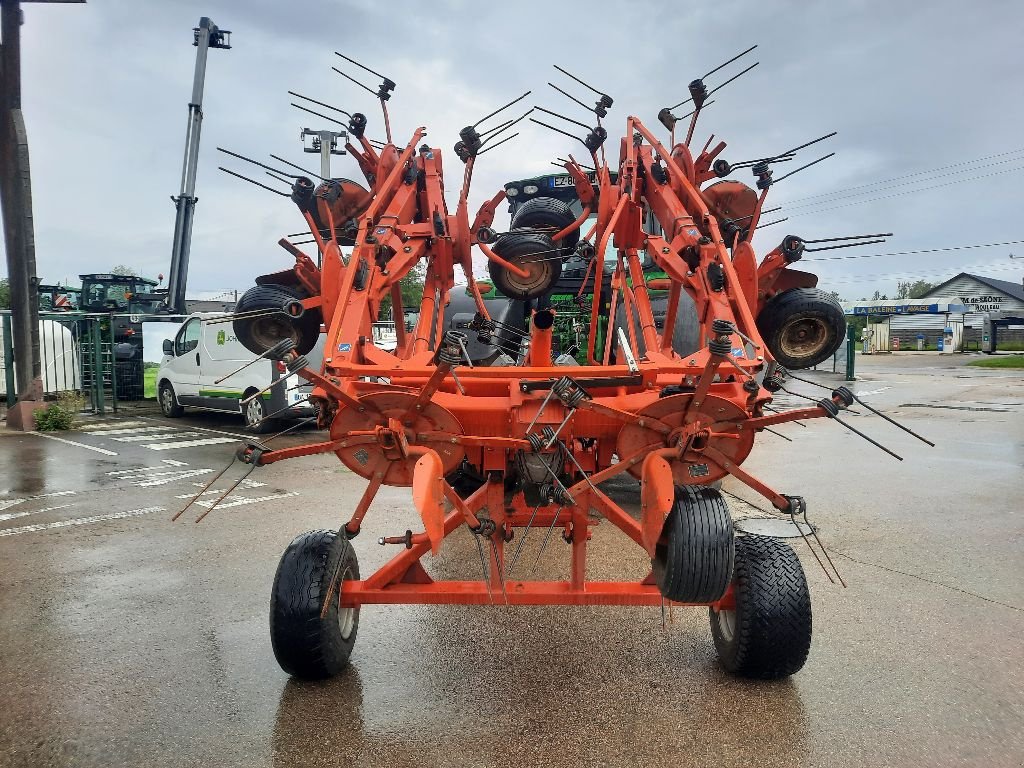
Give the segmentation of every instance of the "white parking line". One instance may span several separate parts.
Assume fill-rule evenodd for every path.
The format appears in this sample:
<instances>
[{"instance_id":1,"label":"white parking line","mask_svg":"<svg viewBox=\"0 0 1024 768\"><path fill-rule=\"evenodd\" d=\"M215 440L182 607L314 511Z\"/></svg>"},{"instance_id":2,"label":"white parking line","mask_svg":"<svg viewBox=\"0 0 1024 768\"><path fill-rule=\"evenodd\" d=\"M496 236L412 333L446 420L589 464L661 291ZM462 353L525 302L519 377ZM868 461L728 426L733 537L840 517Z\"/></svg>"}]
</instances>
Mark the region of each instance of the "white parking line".
<instances>
[{"instance_id":1,"label":"white parking line","mask_svg":"<svg viewBox=\"0 0 1024 768\"><path fill-rule=\"evenodd\" d=\"M162 459L161 462L173 466L186 466L189 465L185 462L172 459Z\"/></svg>"},{"instance_id":2,"label":"white parking line","mask_svg":"<svg viewBox=\"0 0 1024 768\"><path fill-rule=\"evenodd\" d=\"M0 514L0 522L19 518L31 515L44 513L73 506L75 505L69 503L45 508L37 510L32 510L14 513Z\"/></svg>"},{"instance_id":3,"label":"white parking line","mask_svg":"<svg viewBox=\"0 0 1024 768\"><path fill-rule=\"evenodd\" d=\"M144 425L130 428L107 429L98 431L86 431L86 434L103 436L126 435L178 430L180 428L169 426L157 426Z\"/></svg>"},{"instance_id":4,"label":"white parking line","mask_svg":"<svg viewBox=\"0 0 1024 768\"><path fill-rule=\"evenodd\" d=\"M182 470L166 473L154 473L143 478L141 482L135 483L140 487L151 487L170 483L179 480L198 476L212 472L212 469L192 469L188 470ZM165 474L170 476L163 477Z\"/></svg>"},{"instance_id":5,"label":"white parking line","mask_svg":"<svg viewBox=\"0 0 1024 768\"><path fill-rule=\"evenodd\" d=\"M226 501L216 505L216 510L237 506L252 504L300 495L298 492L289 492L287 493L270 495L261 497L249 498L242 497L236 498L232 501ZM209 508L216 504L216 499L212 499L208 501L204 500L196 501L194 505ZM234 495L227 497L230 499Z\"/></svg>"},{"instance_id":6,"label":"white parking line","mask_svg":"<svg viewBox=\"0 0 1024 768\"><path fill-rule=\"evenodd\" d=\"M111 451L106 449L69 440L44 433L38 432L30 432L34 435L66 444L82 448L109 456L118 456L117 452Z\"/></svg>"},{"instance_id":7,"label":"white parking line","mask_svg":"<svg viewBox=\"0 0 1024 768\"><path fill-rule=\"evenodd\" d=\"M253 437L250 435L241 434L201 427L189 424L188 429L194 429L209 433L230 436L237 439L244 440L248 440ZM141 417L153 422L159 421L153 417Z\"/></svg>"},{"instance_id":8,"label":"white parking line","mask_svg":"<svg viewBox=\"0 0 1024 768\"><path fill-rule=\"evenodd\" d=\"M88 431L98 431L112 429L118 429L126 427L139 426L145 425L147 422L136 420L117 420L113 421L85 425Z\"/></svg>"},{"instance_id":9,"label":"white parking line","mask_svg":"<svg viewBox=\"0 0 1024 768\"><path fill-rule=\"evenodd\" d=\"M61 491L35 495L30 497L4 500L0 500L0 510L6 509L26 501L60 496L75 495L77 491L69 490ZM5 493L10 491L4 491Z\"/></svg>"},{"instance_id":10,"label":"white parking line","mask_svg":"<svg viewBox=\"0 0 1024 768\"><path fill-rule=\"evenodd\" d=\"M237 439L233 437L224 437L220 438L209 438L179 442L159 443L146 444L142 447L157 451L196 447L198 446L237 442Z\"/></svg>"},{"instance_id":11,"label":"white parking line","mask_svg":"<svg viewBox=\"0 0 1024 768\"><path fill-rule=\"evenodd\" d=\"M195 432L169 432L162 434L151 434L135 435L112 438L116 441L123 442L138 442L173 439L199 436L203 433Z\"/></svg>"},{"instance_id":12,"label":"white parking line","mask_svg":"<svg viewBox=\"0 0 1024 768\"><path fill-rule=\"evenodd\" d=\"M145 508L114 513L67 520L44 524L29 525L11 528L0 529L0 536L7 536L66 527L90 524L103 521L120 519L165 511L164 507L147 507Z\"/></svg>"}]
</instances>

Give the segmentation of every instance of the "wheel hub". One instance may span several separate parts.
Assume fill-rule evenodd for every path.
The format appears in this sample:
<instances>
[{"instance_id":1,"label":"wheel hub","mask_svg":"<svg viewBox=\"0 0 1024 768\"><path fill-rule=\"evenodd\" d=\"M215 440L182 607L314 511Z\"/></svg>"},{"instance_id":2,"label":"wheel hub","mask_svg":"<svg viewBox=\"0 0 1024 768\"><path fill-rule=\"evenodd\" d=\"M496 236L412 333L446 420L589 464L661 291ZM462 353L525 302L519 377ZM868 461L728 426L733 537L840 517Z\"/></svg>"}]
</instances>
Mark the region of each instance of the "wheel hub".
<instances>
[{"instance_id":1,"label":"wheel hub","mask_svg":"<svg viewBox=\"0 0 1024 768\"><path fill-rule=\"evenodd\" d=\"M786 355L798 358L812 356L820 351L827 343L829 334L827 325L819 318L809 318L805 317L793 320L784 328L780 338L780 347Z\"/></svg>"}]
</instances>

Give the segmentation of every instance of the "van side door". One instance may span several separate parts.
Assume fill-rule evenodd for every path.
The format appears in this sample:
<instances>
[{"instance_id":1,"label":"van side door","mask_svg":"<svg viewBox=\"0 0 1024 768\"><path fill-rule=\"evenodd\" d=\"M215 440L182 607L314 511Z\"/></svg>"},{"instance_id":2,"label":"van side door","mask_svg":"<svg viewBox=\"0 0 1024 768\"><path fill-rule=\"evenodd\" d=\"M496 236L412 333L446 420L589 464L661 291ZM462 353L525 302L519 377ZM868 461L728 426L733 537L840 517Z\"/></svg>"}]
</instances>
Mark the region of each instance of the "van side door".
<instances>
[{"instance_id":1,"label":"van side door","mask_svg":"<svg viewBox=\"0 0 1024 768\"><path fill-rule=\"evenodd\" d=\"M179 401L182 405L202 405L199 401L200 374L201 366L199 345L202 332L201 318L193 317L186 322L179 331L174 340L173 385Z\"/></svg>"}]
</instances>

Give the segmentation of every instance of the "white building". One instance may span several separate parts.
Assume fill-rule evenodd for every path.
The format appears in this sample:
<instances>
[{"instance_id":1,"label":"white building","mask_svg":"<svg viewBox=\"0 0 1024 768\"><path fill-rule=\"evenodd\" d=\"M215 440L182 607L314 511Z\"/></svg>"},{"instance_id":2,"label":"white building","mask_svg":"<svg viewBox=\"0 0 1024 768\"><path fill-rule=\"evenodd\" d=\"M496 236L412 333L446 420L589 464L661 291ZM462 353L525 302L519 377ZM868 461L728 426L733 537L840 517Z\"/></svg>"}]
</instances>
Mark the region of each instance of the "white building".
<instances>
[{"instance_id":1,"label":"white building","mask_svg":"<svg viewBox=\"0 0 1024 768\"><path fill-rule=\"evenodd\" d=\"M993 312L1020 314L1024 319L1024 283L1000 280L979 275L961 273L917 299L903 299L856 302L843 304L848 315L868 316L869 351L885 351L917 349L919 340L929 349L934 349L941 338L947 348L952 341L952 351L982 348L986 313ZM999 330L999 341L1024 342L1024 323Z\"/></svg>"}]
</instances>

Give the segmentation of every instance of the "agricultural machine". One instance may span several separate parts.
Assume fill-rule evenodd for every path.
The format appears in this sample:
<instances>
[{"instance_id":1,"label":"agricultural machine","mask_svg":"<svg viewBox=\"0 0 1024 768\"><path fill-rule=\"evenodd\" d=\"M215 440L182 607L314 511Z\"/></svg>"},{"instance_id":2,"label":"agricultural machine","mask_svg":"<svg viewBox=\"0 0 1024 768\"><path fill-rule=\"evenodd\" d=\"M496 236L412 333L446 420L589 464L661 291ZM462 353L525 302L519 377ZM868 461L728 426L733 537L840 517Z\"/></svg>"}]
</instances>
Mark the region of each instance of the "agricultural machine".
<instances>
[{"instance_id":1,"label":"agricultural machine","mask_svg":"<svg viewBox=\"0 0 1024 768\"><path fill-rule=\"evenodd\" d=\"M285 671L300 677L330 677L349 663L361 607L370 604L709 606L714 643L724 668L743 677L787 677L803 666L811 641L811 606L803 570L794 551L774 537L738 536L717 482L729 475L762 496L783 516L807 518L803 498L777 491L742 467L760 431L791 421L838 417L856 398L843 386L797 410L777 411L770 404L792 368L807 368L831 356L845 336L842 312L811 274L792 268L813 243L862 244L878 236L810 240L788 235L758 263L751 242L773 184L775 167L825 137L774 155L730 164L723 159L725 141L690 150L695 124L711 93L703 81L722 67L689 84L690 99L658 114L668 136L659 136L637 117L625 117L622 137L611 142L604 122L614 100L563 69L558 71L597 94L592 125L536 107L586 131L583 138L531 117L584 146L587 165L568 155L559 175L503 188L471 215L469 197L474 168L486 152L515 136L506 133L534 111L484 127L525 95L462 130L445 167L442 150L423 141L426 131L418 127L404 144L393 141L386 107L396 83L386 78L375 91L384 113L384 140L370 140L364 114L348 114L349 151L366 180L319 179L250 160L290 186L287 192L247 179L294 201L322 255L322 265L285 238L279 243L294 259L294 266L259 278L238 302L233 319L235 334L250 350L311 382L322 438L282 449L252 440L236 451L247 475L260 465L331 452L368 485L341 529L302 534L285 550L270 600L274 654ZM409 487L423 527L379 538L398 554L363 579L353 545L382 485ZM588 577L588 542L597 523L612 525L648 555L652 569L642 580L601 581ZM521 579L514 569L523 541L533 527L559 532L569 549L569 579L553 581ZM403 312L399 281L421 261L426 263L423 297L412 332L399 323L393 352L375 346L371 329L388 297L398 318ZM423 560L444 550L445 539L464 528L475 536L482 574L478 580L442 580L431 575ZM600 487L603 481L626 474L640 481L640 516L630 515ZM510 301L485 300L474 275L473 252L485 256L494 286ZM567 347L556 349L556 329L562 315L573 315L581 331ZM324 325L327 333L323 366L313 370L305 357ZM445 322L446 304L464 294L473 304L458 322ZM461 182L455 210L449 210L444 191L454 161ZM508 200L513 208L509 231L494 230L495 211ZM676 141L676 107L692 106L686 138ZM575 280L565 302L551 302L563 274ZM740 168L753 173L753 187L727 178Z\"/></svg>"}]
</instances>

